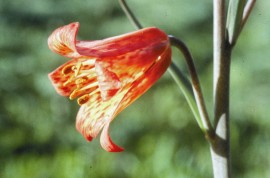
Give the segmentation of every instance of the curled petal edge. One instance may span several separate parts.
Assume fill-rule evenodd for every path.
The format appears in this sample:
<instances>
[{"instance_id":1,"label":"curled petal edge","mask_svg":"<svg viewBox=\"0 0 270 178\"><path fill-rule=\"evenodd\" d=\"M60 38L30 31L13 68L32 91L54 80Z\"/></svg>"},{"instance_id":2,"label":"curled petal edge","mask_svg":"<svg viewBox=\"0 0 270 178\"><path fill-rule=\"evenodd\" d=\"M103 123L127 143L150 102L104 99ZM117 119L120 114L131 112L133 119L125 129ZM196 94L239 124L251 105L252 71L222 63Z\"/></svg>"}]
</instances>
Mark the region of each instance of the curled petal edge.
<instances>
[{"instance_id":1,"label":"curled petal edge","mask_svg":"<svg viewBox=\"0 0 270 178\"><path fill-rule=\"evenodd\" d=\"M109 152L121 152L125 150L123 148L119 146L114 143L113 142L110 137L109 132L109 127L110 123L107 123L104 127L101 134L100 139L100 143L103 149L104 149Z\"/></svg>"},{"instance_id":2,"label":"curled petal edge","mask_svg":"<svg viewBox=\"0 0 270 178\"><path fill-rule=\"evenodd\" d=\"M56 53L69 58L74 58L82 56L77 52L76 41L76 37L78 32L79 26L79 22L75 22L68 25L63 26L57 29L49 36L48 41L48 45L51 50Z\"/></svg>"}]
</instances>

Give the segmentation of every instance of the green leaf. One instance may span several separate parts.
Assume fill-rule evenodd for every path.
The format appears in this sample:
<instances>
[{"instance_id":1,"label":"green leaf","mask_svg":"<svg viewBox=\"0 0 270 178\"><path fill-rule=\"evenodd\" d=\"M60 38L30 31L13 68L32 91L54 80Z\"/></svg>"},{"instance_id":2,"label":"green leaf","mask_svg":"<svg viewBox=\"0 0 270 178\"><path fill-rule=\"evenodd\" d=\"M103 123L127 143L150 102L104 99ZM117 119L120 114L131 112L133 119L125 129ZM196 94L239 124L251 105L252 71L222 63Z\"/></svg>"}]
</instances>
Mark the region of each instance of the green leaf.
<instances>
[{"instance_id":1,"label":"green leaf","mask_svg":"<svg viewBox=\"0 0 270 178\"><path fill-rule=\"evenodd\" d=\"M203 132L206 132L206 130L203 125L202 120L199 113L194 96L192 89L191 83L190 82L184 75L178 67L173 63L172 63L169 69L169 72L183 94L197 122L199 126Z\"/></svg>"},{"instance_id":2,"label":"green leaf","mask_svg":"<svg viewBox=\"0 0 270 178\"><path fill-rule=\"evenodd\" d=\"M227 20L227 25L228 36L228 40L231 45L234 45L239 35L242 23L243 12L247 1L245 0L230 0L228 9Z\"/></svg>"}]
</instances>

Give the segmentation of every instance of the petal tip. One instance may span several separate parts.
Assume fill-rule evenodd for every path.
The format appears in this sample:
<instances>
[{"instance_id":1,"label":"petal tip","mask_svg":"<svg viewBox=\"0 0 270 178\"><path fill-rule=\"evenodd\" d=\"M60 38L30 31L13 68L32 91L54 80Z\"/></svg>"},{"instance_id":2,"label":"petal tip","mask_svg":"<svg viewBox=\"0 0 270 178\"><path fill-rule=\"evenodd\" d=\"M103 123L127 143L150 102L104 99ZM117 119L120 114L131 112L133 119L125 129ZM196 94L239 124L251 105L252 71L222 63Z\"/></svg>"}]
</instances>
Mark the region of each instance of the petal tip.
<instances>
[{"instance_id":1,"label":"petal tip","mask_svg":"<svg viewBox=\"0 0 270 178\"><path fill-rule=\"evenodd\" d=\"M109 130L109 124L106 124L103 129L100 137L100 143L103 149L109 152L120 152L124 151L124 148L123 148L119 146L114 143L113 142L110 137L108 130Z\"/></svg>"},{"instance_id":2,"label":"petal tip","mask_svg":"<svg viewBox=\"0 0 270 178\"><path fill-rule=\"evenodd\" d=\"M123 148L119 146L118 146L112 142L109 144L103 144L101 143L102 148L108 152L112 152L116 153L119 152L123 152L124 150L124 148Z\"/></svg>"},{"instance_id":3,"label":"petal tip","mask_svg":"<svg viewBox=\"0 0 270 178\"><path fill-rule=\"evenodd\" d=\"M52 32L48 39L48 43L49 49L56 53L61 55L64 56L72 58L73 57L78 57L79 55L76 48L76 37L78 30L79 26L79 22L74 22L69 24L58 28Z\"/></svg>"}]
</instances>

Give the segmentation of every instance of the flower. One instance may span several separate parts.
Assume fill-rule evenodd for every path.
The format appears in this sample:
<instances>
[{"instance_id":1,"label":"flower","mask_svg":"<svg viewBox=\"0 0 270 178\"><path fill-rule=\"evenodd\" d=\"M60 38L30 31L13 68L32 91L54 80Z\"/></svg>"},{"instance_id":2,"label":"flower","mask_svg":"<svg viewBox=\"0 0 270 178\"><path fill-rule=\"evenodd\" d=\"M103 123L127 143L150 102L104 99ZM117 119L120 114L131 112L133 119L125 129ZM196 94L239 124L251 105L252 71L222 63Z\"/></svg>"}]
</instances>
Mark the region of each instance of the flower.
<instances>
[{"instance_id":1,"label":"flower","mask_svg":"<svg viewBox=\"0 0 270 178\"><path fill-rule=\"evenodd\" d=\"M67 96L71 99L77 98L77 102L81 106L77 115L76 122L76 129L89 141L96 137L101 130L100 142L102 147L107 151L112 152L118 152L124 150L112 142L109 133L109 126L114 117L149 89L163 74L171 63L171 49L167 35L162 31L154 27L147 28L122 35L95 41L80 41L76 39L79 23L75 22L57 29L51 34L48 40L49 48L54 52L71 59L49 74L49 77L56 90L60 95Z\"/></svg>"}]
</instances>

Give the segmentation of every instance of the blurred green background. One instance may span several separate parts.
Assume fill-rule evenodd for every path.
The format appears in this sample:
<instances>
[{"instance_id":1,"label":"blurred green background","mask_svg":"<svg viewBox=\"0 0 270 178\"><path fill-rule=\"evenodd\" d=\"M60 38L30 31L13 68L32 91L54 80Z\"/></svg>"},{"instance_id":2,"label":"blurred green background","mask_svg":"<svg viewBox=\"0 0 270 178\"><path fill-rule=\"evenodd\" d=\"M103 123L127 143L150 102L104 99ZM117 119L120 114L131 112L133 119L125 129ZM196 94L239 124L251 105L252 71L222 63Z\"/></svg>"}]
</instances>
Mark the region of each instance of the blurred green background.
<instances>
[{"instance_id":1,"label":"blurred green background","mask_svg":"<svg viewBox=\"0 0 270 178\"><path fill-rule=\"evenodd\" d=\"M78 108L77 103L60 96L55 92L46 75L67 60L51 52L47 46L47 39L51 32L60 26L76 21L80 22L79 38L86 40L101 39L135 30L121 10L117 0L13 0L0 0L0 144L0 177L7 178L81 178L85 177L98 178L162 178L187 177L196 178L212 177L211 159L209 152L209 147L191 114L186 102L167 72L147 93L124 111L113 121L111 128L111 134L114 141L125 148L125 152L116 154L106 152L100 146L99 137L89 144L75 129L75 119ZM231 80L231 98L232 168L234 177L252 178L257 177L262 178L270 177L270 133L270 108L269 92L270 88L270 15L269 11L270 1L258 1L233 53ZM209 111L212 116L212 2L195 0L128 0L128 2L144 26L156 26L171 34L184 40L192 51L206 98ZM174 59L185 73L186 67L179 52L174 50Z\"/></svg>"}]
</instances>

